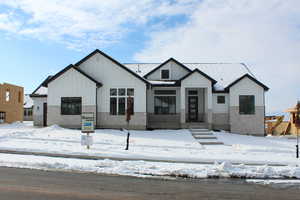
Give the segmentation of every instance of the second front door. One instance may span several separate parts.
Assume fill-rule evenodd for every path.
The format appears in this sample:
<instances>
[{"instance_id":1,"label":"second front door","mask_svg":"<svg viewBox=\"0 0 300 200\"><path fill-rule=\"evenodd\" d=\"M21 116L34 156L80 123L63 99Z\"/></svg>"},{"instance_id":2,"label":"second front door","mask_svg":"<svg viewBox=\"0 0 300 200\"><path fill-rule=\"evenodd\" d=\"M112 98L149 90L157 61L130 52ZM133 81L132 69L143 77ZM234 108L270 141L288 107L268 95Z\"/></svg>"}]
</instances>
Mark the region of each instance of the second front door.
<instances>
[{"instance_id":1,"label":"second front door","mask_svg":"<svg viewBox=\"0 0 300 200\"><path fill-rule=\"evenodd\" d=\"M189 96L188 99L188 117L190 122L194 122L198 121L198 96Z\"/></svg>"}]
</instances>

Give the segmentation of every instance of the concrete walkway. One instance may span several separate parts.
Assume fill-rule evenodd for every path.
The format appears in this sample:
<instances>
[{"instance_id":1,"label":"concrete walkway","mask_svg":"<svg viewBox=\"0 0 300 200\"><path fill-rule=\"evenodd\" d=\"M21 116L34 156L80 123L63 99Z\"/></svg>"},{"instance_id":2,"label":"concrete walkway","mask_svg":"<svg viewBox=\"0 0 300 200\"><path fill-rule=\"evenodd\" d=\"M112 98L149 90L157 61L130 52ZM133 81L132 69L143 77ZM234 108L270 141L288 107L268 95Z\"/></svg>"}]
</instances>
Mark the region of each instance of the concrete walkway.
<instances>
[{"instance_id":1,"label":"concrete walkway","mask_svg":"<svg viewBox=\"0 0 300 200\"><path fill-rule=\"evenodd\" d=\"M70 154L53 153L43 152L34 152L26 151L6 150L1 150L0 148L0 153L7 154L29 155L42 156L52 157L67 158L81 159L88 160L100 160L107 159L121 161L139 161L160 162L178 163L199 164L213 164L216 162L214 161L179 161L152 159L148 159L122 158L112 157L92 156L88 155ZM231 164L236 165L245 164L243 165L254 166L268 165L271 166L289 166L285 164L275 163L249 163L231 162ZM223 162L221 161L216 161L219 162Z\"/></svg>"},{"instance_id":2,"label":"concrete walkway","mask_svg":"<svg viewBox=\"0 0 300 200\"><path fill-rule=\"evenodd\" d=\"M189 130L194 138L202 145L224 145L224 143L219 141L218 142L218 138L213 134L213 132L207 129L204 129L200 127L191 127Z\"/></svg>"}]
</instances>

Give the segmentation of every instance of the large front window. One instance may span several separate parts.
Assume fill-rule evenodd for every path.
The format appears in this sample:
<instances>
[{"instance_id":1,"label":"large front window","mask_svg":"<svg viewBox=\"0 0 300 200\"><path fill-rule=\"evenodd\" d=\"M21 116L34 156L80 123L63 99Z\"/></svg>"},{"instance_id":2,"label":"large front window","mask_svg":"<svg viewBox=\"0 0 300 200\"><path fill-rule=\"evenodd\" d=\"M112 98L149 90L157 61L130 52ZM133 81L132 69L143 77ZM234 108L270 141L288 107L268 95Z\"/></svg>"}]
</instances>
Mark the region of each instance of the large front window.
<instances>
[{"instance_id":1,"label":"large front window","mask_svg":"<svg viewBox=\"0 0 300 200\"><path fill-rule=\"evenodd\" d=\"M113 115L125 115L126 113L126 109L131 109L127 111L132 114L134 113L134 89L132 88L111 88L110 91L110 114Z\"/></svg>"},{"instance_id":2,"label":"large front window","mask_svg":"<svg viewBox=\"0 0 300 200\"><path fill-rule=\"evenodd\" d=\"M155 90L154 95L155 93L154 100L154 110L155 114L176 114L176 90Z\"/></svg>"},{"instance_id":3,"label":"large front window","mask_svg":"<svg viewBox=\"0 0 300 200\"><path fill-rule=\"evenodd\" d=\"M239 113L242 114L246 115L247 113L247 115L251 114L255 114L255 99L254 95L240 95L239 98Z\"/></svg>"},{"instance_id":4,"label":"large front window","mask_svg":"<svg viewBox=\"0 0 300 200\"><path fill-rule=\"evenodd\" d=\"M62 97L61 100L61 115L81 115L82 105L82 101L81 97Z\"/></svg>"}]
</instances>

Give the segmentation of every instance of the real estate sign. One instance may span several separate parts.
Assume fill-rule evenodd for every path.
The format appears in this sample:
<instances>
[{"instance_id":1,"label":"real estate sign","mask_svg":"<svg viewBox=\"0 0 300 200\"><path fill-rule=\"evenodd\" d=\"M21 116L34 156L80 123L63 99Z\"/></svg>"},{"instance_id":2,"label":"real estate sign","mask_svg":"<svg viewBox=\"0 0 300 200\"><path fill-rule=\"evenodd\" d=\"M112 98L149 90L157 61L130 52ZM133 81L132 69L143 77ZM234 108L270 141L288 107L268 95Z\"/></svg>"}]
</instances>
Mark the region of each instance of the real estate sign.
<instances>
[{"instance_id":1,"label":"real estate sign","mask_svg":"<svg viewBox=\"0 0 300 200\"><path fill-rule=\"evenodd\" d=\"M81 116L82 122L82 124L81 129L82 133L93 133L94 131L94 113L92 112L83 112Z\"/></svg>"}]
</instances>

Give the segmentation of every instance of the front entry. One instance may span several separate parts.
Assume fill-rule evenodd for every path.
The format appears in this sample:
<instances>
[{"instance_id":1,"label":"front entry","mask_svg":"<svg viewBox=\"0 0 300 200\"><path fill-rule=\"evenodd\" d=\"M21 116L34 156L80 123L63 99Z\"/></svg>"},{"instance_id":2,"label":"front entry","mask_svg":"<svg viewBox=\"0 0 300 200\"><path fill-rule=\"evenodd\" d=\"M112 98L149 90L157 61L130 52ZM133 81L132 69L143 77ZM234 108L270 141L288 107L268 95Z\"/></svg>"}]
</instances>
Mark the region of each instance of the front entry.
<instances>
[{"instance_id":1,"label":"front entry","mask_svg":"<svg viewBox=\"0 0 300 200\"><path fill-rule=\"evenodd\" d=\"M46 127L47 125L47 103L44 103L43 106L43 126Z\"/></svg>"},{"instance_id":2,"label":"front entry","mask_svg":"<svg viewBox=\"0 0 300 200\"><path fill-rule=\"evenodd\" d=\"M198 120L198 96L189 96L188 99L188 117L190 122L197 122Z\"/></svg>"}]
</instances>

